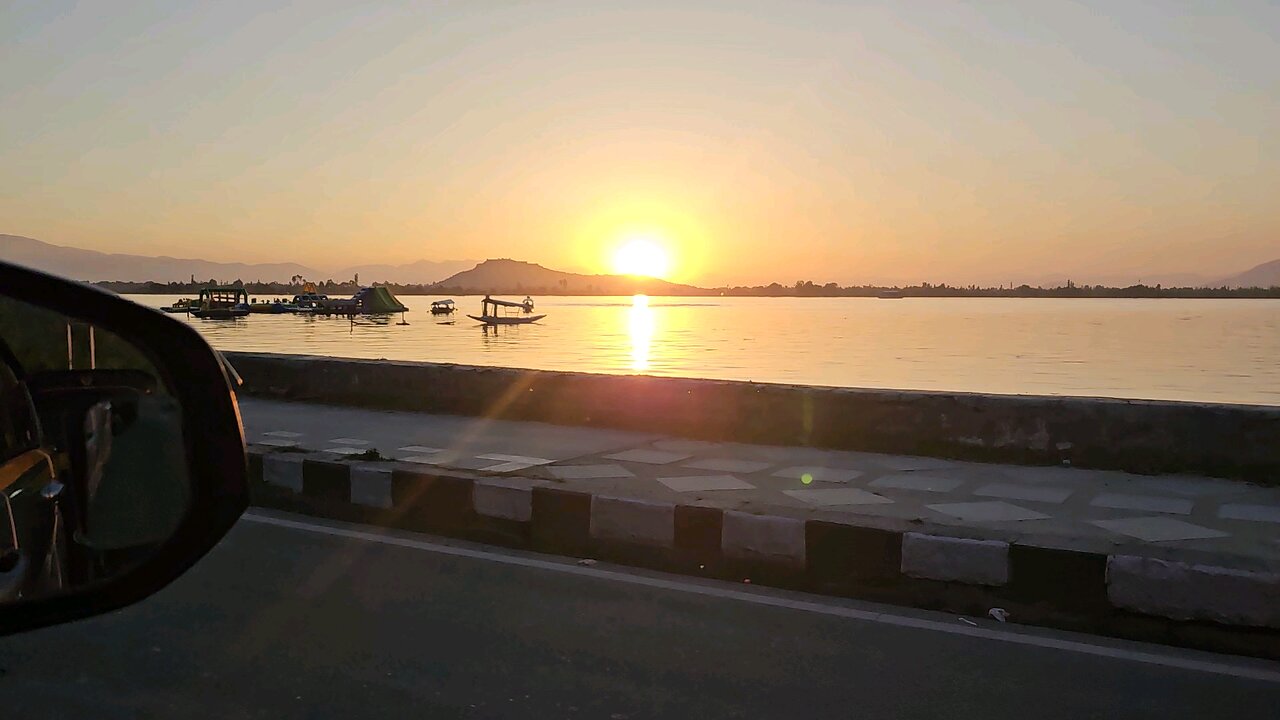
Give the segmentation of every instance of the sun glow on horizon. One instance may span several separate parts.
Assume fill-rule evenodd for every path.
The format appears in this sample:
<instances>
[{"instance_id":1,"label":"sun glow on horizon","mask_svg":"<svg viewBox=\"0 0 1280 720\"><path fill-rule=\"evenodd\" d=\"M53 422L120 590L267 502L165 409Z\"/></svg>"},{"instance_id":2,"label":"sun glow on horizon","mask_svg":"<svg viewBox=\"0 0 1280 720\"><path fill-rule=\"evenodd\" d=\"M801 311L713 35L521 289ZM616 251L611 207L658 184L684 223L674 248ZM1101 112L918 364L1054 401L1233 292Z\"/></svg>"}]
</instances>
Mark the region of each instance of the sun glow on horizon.
<instances>
[{"instance_id":1,"label":"sun glow on horizon","mask_svg":"<svg viewBox=\"0 0 1280 720\"><path fill-rule=\"evenodd\" d=\"M637 235L626 238L614 254L612 263L614 272L618 274L659 278L664 278L671 272L671 259L669 253L653 235Z\"/></svg>"}]
</instances>

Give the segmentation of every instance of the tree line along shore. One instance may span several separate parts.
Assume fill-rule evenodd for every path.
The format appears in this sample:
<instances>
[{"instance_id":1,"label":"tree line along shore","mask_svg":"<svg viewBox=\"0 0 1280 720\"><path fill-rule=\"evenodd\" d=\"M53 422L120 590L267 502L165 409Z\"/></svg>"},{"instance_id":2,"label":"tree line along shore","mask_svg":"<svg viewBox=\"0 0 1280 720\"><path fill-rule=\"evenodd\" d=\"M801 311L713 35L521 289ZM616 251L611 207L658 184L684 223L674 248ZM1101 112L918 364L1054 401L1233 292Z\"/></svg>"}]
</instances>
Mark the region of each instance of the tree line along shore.
<instances>
[{"instance_id":1,"label":"tree line along shore","mask_svg":"<svg viewBox=\"0 0 1280 720\"><path fill-rule=\"evenodd\" d=\"M888 295L907 297L993 297L1048 298L1280 298L1280 287L1260 288L1237 288L1173 287L1138 285L1119 287L1067 284L1056 287L1013 286L989 287L923 283L909 286L841 286L835 283L798 282L793 285L738 286L713 288L665 287L657 293L643 281L629 283L623 282L603 282L598 286L569 289L555 285L540 287L517 284L510 287L477 288L430 284L373 283L399 295L427 295L528 294L552 296L612 296L645 293L657 295L696 297L876 297ZM291 296L303 292L304 284L297 282L246 282L241 280L221 281L211 280L194 282L147 282L101 281L92 284L122 294L156 294L179 295L198 293L200 289L212 286L242 287L252 296ZM333 295L353 294L361 287L354 280L342 281L326 280L309 284L319 292Z\"/></svg>"}]
</instances>

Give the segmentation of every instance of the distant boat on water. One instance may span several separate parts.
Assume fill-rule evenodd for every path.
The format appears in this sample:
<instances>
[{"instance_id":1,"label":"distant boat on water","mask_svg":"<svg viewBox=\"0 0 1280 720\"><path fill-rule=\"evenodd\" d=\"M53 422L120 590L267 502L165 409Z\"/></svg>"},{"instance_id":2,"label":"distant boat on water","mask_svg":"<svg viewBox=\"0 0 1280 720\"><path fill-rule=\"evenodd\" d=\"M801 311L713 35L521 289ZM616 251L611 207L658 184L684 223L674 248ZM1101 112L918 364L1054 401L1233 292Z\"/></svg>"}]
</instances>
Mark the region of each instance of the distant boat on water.
<instances>
[{"instance_id":1,"label":"distant boat on water","mask_svg":"<svg viewBox=\"0 0 1280 720\"><path fill-rule=\"evenodd\" d=\"M179 313L189 313L193 310L199 308L198 301L188 298L183 298L176 301L171 306L164 306L160 308L163 312L176 314Z\"/></svg>"},{"instance_id":2,"label":"distant boat on water","mask_svg":"<svg viewBox=\"0 0 1280 720\"><path fill-rule=\"evenodd\" d=\"M297 312L297 306L279 299L269 301L251 302L249 306L250 313L257 314L284 314Z\"/></svg>"},{"instance_id":3,"label":"distant boat on water","mask_svg":"<svg viewBox=\"0 0 1280 720\"><path fill-rule=\"evenodd\" d=\"M901 290L891 289L893 290L882 290L875 296L880 299L903 299L905 296Z\"/></svg>"}]
</instances>

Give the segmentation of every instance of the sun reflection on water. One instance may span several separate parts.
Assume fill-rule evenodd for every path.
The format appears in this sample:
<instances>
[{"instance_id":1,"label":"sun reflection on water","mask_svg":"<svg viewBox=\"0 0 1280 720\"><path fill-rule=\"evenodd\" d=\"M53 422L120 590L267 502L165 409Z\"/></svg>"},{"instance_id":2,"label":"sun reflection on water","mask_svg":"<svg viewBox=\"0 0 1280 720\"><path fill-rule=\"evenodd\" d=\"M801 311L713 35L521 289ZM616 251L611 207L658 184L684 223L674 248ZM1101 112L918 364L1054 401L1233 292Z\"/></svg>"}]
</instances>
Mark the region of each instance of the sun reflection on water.
<instances>
[{"instance_id":1,"label":"sun reflection on water","mask_svg":"<svg viewBox=\"0 0 1280 720\"><path fill-rule=\"evenodd\" d=\"M629 311L629 333L631 344L631 369L636 372L644 372L649 369L650 349L655 327L655 320L653 311L649 305L649 298L645 295L638 294L633 297L632 305Z\"/></svg>"}]
</instances>

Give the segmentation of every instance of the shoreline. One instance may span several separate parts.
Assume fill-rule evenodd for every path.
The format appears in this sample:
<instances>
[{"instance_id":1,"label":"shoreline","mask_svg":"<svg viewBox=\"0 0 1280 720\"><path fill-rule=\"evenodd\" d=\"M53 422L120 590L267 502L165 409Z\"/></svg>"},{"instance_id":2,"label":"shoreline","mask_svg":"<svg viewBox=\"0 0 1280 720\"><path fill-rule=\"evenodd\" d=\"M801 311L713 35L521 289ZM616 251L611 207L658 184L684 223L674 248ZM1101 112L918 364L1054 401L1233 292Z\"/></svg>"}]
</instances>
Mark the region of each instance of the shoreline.
<instances>
[{"instance_id":1,"label":"shoreline","mask_svg":"<svg viewBox=\"0 0 1280 720\"><path fill-rule=\"evenodd\" d=\"M540 289L531 289L480 291L469 289L465 291L446 288L430 290L399 290L392 286L387 286L394 295L410 297L482 297L486 295L532 295L544 297L627 297L638 294L653 298L811 298L914 299L946 298L953 299L1070 299L1083 300L1138 299L1164 300L1173 299L1271 300L1280 299L1280 288L1231 290L1185 289L1168 289L1129 293L1117 290L1114 294L1084 294L1035 289L1025 293L1019 291L935 292L912 294L906 289L901 298L880 298L877 293L779 293L717 292L669 294L647 293L566 293ZM109 284L93 283L98 287L123 295L186 295L198 293L200 289L140 288L117 289ZM301 293L298 288L282 290L255 289L253 284L244 284L251 295L280 296ZM325 292L337 294L352 294L357 290L353 287L340 286Z\"/></svg>"}]
</instances>

